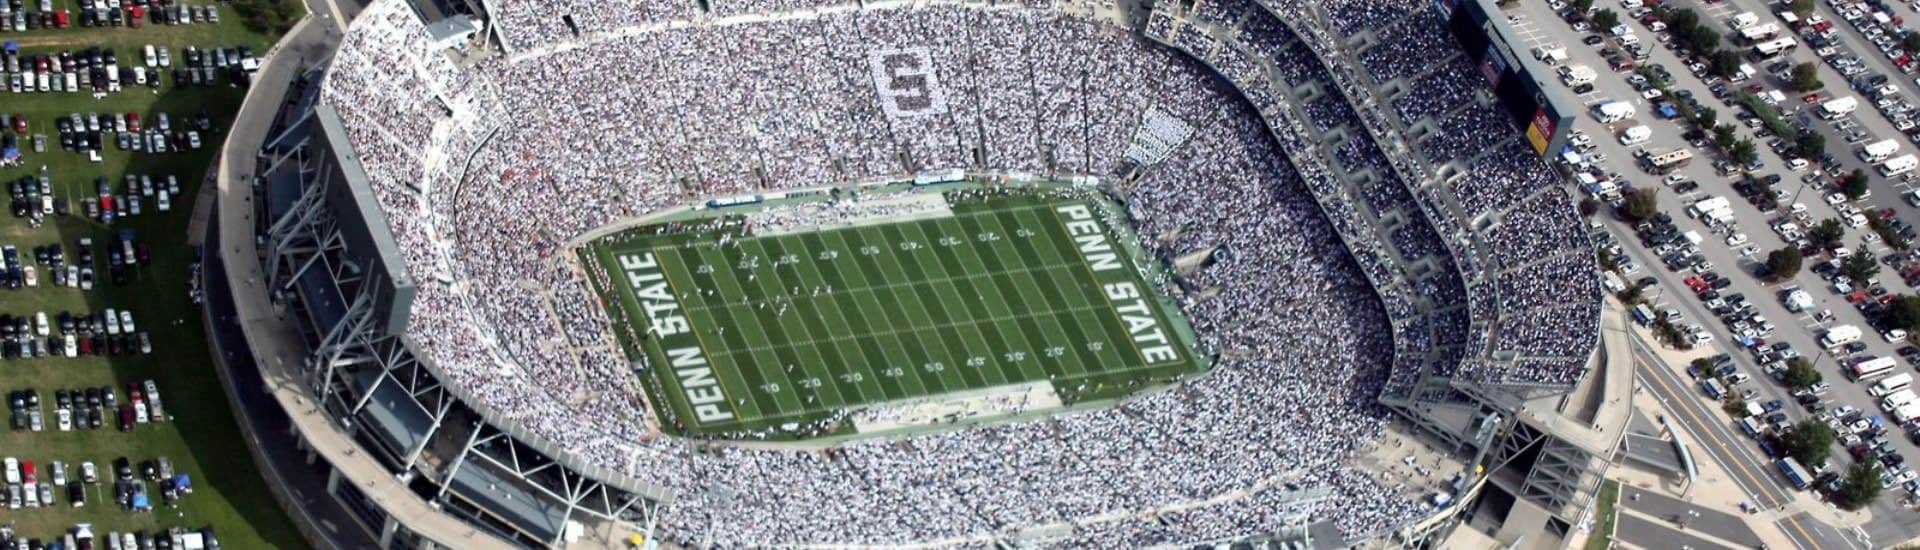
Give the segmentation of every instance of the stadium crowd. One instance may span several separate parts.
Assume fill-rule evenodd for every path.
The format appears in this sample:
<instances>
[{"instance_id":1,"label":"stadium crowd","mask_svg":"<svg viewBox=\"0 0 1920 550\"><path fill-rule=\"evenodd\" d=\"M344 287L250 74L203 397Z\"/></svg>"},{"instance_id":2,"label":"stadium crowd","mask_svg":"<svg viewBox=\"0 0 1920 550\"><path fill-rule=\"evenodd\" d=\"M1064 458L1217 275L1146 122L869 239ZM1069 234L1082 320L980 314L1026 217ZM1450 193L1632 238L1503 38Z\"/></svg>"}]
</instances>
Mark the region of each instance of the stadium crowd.
<instances>
[{"instance_id":1,"label":"stadium crowd","mask_svg":"<svg viewBox=\"0 0 1920 550\"><path fill-rule=\"evenodd\" d=\"M1423 148L1472 168L1448 193L1470 218L1499 217L1488 234L1503 274L1471 281L1402 275L1393 256L1448 258L1440 233L1409 228L1383 235L1358 210L1419 212L1381 152L1360 133L1330 161L1373 168L1376 179L1359 181L1302 156L1317 132L1365 117L1339 100L1264 120L1206 68L1103 23L1043 7L1050 2L944 4L819 10L844 3L825 0L717 2L719 15L801 10L769 21L703 21L691 3L506 2L498 6L510 45L518 47L594 39L587 47L540 50L460 68L431 49L419 19L399 1L375 2L355 21L329 71L322 101L341 114L418 288L408 329L415 348L465 401L495 422L516 426L565 459L683 496L661 522L666 536L687 544L710 532L722 546L984 540L1043 524L1071 524L1080 543L1183 544L1224 540L1287 528L1288 495L1299 489L1331 489L1338 498L1299 507L1351 537L1372 536L1419 516L1425 505L1347 464L1383 430L1377 396L1430 370L1470 364L1499 378L1564 381L1580 372L1564 363L1592 344L1542 320L1586 314L1592 258L1560 248L1584 243L1564 198L1544 193L1552 176L1519 149L1434 136ZM1180 297L1205 346L1223 353L1210 374L1114 408L886 441L847 442L830 452L750 450L726 446L695 453L687 441L654 435L640 384L610 335L613 324L582 280L607 274L576 269L567 241L612 222L713 197L834 182L910 179L920 171L952 168L983 174L1134 176L1126 203L1139 231L1167 253L1214 249L1217 258L1190 281L1213 292ZM1211 60L1248 94L1261 52L1289 85L1351 78L1352 67L1315 68L1314 55L1266 10L1225 1L1204 16L1236 26L1247 47ZM1470 287L1497 296L1513 336L1493 343L1527 351L1526 360L1489 367L1466 332L1464 307L1424 314L1415 302L1466 304ZM1492 129L1469 93L1436 93L1394 108L1402 115L1443 116L1442 128ZM1180 139L1156 165L1125 161L1129 153L1168 144ZM1163 124L1137 131L1153 109L1177 118L1190 132ZM1333 5L1335 17L1370 17L1365 1ZM1194 48L1213 38L1175 29ZM1279 101L1268 82L1254 105ZM1389 73L1413 72L1381 60Z\"/></svg>"}]
</instances>

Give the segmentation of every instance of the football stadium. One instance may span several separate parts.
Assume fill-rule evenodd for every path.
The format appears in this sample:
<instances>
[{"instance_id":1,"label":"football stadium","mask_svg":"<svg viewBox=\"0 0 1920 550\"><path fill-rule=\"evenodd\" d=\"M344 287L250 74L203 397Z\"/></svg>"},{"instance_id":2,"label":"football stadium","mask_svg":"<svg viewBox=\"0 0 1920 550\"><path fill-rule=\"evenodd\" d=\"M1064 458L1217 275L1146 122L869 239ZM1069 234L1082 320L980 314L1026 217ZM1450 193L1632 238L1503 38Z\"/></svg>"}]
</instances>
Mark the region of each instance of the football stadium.
<instances>
[{"instance_id":1,"label":"football stadium","mask_svg":"<svg viewBox=\"0 0 1920 550\"><path fill-rule=\"evenodd\" d=\"M1562 536L1583 520L1618 436L1624 353L1606 333L1621 317L1602 305L1594 250L1565 181L1541 158L1565 139L1562 98L1508 93L1538 67L1519 55L1493 83L1483 60L1511 31L1489 2L1206 0L664 0L639 3L375 0L352 17L324 58L270 58L242 113L259 113L265 135L227 142L208 278L221 278L273 405L357 528L309 537L385 547L1147 547L1245 543L1290 548L1447 544L1464 536L1511 542L1516 531Z\"/></svg>"}]
</instances>

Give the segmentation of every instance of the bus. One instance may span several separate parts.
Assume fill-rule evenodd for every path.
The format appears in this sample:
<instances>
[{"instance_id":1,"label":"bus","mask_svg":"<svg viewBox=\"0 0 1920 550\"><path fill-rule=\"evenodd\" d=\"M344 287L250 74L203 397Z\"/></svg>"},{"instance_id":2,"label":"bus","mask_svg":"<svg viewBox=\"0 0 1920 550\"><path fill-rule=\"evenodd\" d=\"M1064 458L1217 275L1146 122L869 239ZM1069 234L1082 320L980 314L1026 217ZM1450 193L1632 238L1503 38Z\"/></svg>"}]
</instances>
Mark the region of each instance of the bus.
<instances>
[{"instance_id":1,"label":"bus","mask_svg":"<svg viewBox=\"0 0 1920 550\"><path fill-rule=\"evenodd\" d=\"M1785 457L1776 462L1777 468L1796 489L1805 490L1810 486L1813 478L1793 457Z\"/></svg>"},{"instance_id":2,"label":"bus","mask_svg":"<svg viewBox=\"0 0 1920 550\"><path fill-rule=\"evenodd\" d=\"M1752 50L1759 59L1768 59L1781 54L1793 51L1797 46L1797 40L1791 36L1785 36L1757 43Z\"/></svg>"},{"instance_id":3,"label":"bus","mask_svg":"<svg viewBox=\"0 0 1920 550\"><path fill-rule=\"evenodd\" d=\"M1896 361L1891 357L1875 357L1856 361L1847 369L1855 380L1861 380L1889 373L1896 365Z\"/></svg>"},{"instance_id":4,"label":"bus","mask_svg":"<svg viewBox=\"0 0 1920 550\"><path fill-rule=\"evenodd\" d=\"M1723 385L1716 380L1711 378L1707 378L1702 380L1699 384L1703 392L1709 397L1717 401L1725 399L1726 391Z\"/></svg>"},{"instance_id":5,"label":"bus","mask_svg":"<svg viewBox=\"0 0 1920 550\"><path fill-rule=\"evenodd\" d=\"M1905 406L1913 404L1920 399L1912 390L1899 390L1888 395L1881 401L1880 405L1883 410L1891 412Z\"/></svg>"},{"instance_id":6,"label":"bus","mask_svg":"<svg viewBox=\"0 0 1920 550\"><path fill-rule=\"evenodd\" d=\"M1886 139L1866 145L1859 150L1859 157L1864 161L1871 163L1877 163L1892 157L1899 149L1899 144L1896 140Z\"/></svg>"},{"instance_id":7,"label":"bus","mask_svg":"<svg viewBox=\"0 0 1920 550\"><path fill-rule=\"evenodd\" d=\"M1891 177L1901 175L1920 167L1920 158L1916 158L1914 154L1905 154L1890 159L1886 161L1879 166L1879 172L1886 177Z\"/></svg>"},{"instance_id":8,"label":"bus","mask_svg":"<svg viewBox=\"0 0 1920 550\"><path fill-rule=\"evenodd\" d=\"M1901 373L1884 379L1873 385L1869 390L1870 394L1875 397L1884 397L1899 391L1907 389L1911 386L1913 379L1912 374L1906 373Z\"/></svg>"},{"instance_id":9,"label":"bus","mask_svg":"<svg viewBox=\"0 0 1920 550\"><path fill-rule=\"evenodd\" d=\"M761 195L748 195L744 196L715 198L708 201L707 206L714 209L742 206L761 203L765 198Z\"/></svg>"},{"instance_id":10,"label":"bus","mask_svg":"<svg viewBox=\"0 0 1920 550\"><path fill-rule=\"evenodd\" d=\"M1688 165L1692 157L1692 153L1688 149L1678 148L1649 154L1646 159L1650 172L1659 175L1665 174Z\"/></svg>"}]
</instances>

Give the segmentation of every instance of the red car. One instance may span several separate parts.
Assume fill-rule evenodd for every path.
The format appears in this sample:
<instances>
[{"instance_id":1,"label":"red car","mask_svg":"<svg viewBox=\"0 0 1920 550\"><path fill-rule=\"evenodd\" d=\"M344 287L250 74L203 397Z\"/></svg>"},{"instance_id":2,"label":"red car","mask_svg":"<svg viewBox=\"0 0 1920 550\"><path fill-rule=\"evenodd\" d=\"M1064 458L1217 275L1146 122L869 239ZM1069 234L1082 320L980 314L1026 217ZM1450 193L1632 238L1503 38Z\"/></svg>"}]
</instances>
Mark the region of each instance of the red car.
<instances>
[{"instance_id":1,"label":"red car","mask_svg":"<svg viewBox=\"0 0 1920 550\"><path fill-rule=\"evenodd\" d=\"M25 115L20 113L14 113L12 117L12 128L15 132L23 134L28 133L28 121Z\"/></svg>"},{"instance_id":2,"label":"red car","mask_svg":"<svg viewBox=\"0 0 1920 550\"><path fill-rule=\"evenodd\" d=\"M22 461L20 466L21 470L23 483L36 483L37 479L32 461Z\"/></svg>"},{"instance_id":3,"label":"red car","mask_svg":"<svg viewBox=\"0 0 1920 550\"><path fill-rule=\"evenodd\" d=\"M1701 291L1710 287L1709 283L1699 277L1700 276L1695 275L1686 277L1683 282L1691 289L1697 292Z\"/></svg>"},{"instance_id":4,"label":"red car","mask_svg":"<svg viewBox=\"0 0 1920 550\"><path fill-rule=\"evenodd\" d=\"M135 112L129 112L125 115L127 128L130 132L134 132L136 133L141 131L139 115Z\"/></svg>"},{"instance_id":5,"label":"red car","mask_svg":"<svg viewBox=\"0 0 1920 550\"><path fill-rule=\"evenodd\" d=\"M52 18L55 27L63 29L69 27L70 23L68 13L65 9L54 11Z\"/></svg>"},{"instance_id":6,"label":"red car","mask_svg":"<svg viewBox=\"0 0 1920 550\"><path fill-rule=\"evenodd\" d=\"M127 10L128 14L127 23L130 28L141 28L144 17L144 8L137 6L130 6Z\"/></svg>"}]
</instances>

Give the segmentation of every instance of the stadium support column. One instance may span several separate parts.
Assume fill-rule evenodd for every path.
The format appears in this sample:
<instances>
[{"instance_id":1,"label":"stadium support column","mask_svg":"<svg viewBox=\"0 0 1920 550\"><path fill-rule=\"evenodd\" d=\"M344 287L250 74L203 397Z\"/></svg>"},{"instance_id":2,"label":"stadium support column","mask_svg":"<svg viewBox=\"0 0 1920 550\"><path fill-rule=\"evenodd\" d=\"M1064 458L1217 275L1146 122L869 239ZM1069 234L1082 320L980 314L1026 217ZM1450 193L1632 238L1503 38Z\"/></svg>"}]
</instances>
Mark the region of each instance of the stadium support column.
<instances>
[{"instance_id":1,"label":"stadium support column","mask_svg":"<svg viewBox=\"0 0 1920 550\"><path fill-rule=\"evenodd\" d=\"M378 359L367 352L366 339L371 333L373 300L369 293L356 293L344 317L330 329L312 353L315 363L313 372L310 377L318 376L318 402L327 403L335 387L335 382L340 367L363 364Z\"/></svg>"},{"instance_id":2,"label":"stadium support column","mask_svg":"<svg viewBox=\"0 0 1920 550\"><path fill-rule=\"evenodd\" d=\"M311 133L298 126L313 116L311 110L307 110L295 121L288 123L286 129L263 145L259 154L260 160L267 161L259 163L260 167L255 169L257 174L269 174L275 172L281 164L290 158L305 159L304 152L311 140ZM301 173L309 173L309 167L303 163ZM290 138L295 138L291 143L286 142Z\"/></svg>"},{"instance_id":3,"label":"stadium support column","mask_svg":"<svg viewBox=\"0 0 1920 550\"><path fill-rule=\"evenodd\" d=\"M477 446L484 442L480 440L485 422L474 422L468 439L447 469L439 488L433 500L437 503L443 500L446 494L451 487L452 481Z\"/></svg>"},{"instance_id":4,"label":"stadium support column","mask_svg":"<svg viewBox=\"0 0 1920 550\"><path fill-rule=\"evenodd\" d=\"M310 183L286 213L272 223L267 231L266 242L268 249L265 270L268 284L275 292L290 290L300 271L318 260L327 245L324 230L330 217L324 203L323 182L316 181Z\"/></svg>"},{"instance_id":5,"label":"stadium support column","mask_svg":"<svg viewBox=\"0 0 1920 550\"><path fill-rule=\"evenodd\" d=\"M398 384L421 409L431 412L431 423L418 442L410 447L403 458L403 475L409 475L420 456L430 444L456 401L449 395L436 377L421 364L399 338L387 337L375 343L373 352L369 355L375 359L381 371L371 384L360 390L361 394L349 411L348 416L356 416L372 402L373 397L384 384Z\"/></svg>"},{"instance_id":6,"label":"stadium support column","mask_svg":"<svg viewBox=\"0 0 1920 550\"><path fill-rule=\"evenodd\" d=\"M419 443L410 449L404 460L405 471L411 472L426 448L430 445L438 431L443 426L445 417L450 410L453 402L451 399L443 399L436 405L432 423Z\"/></svg>"}]
</instances>

